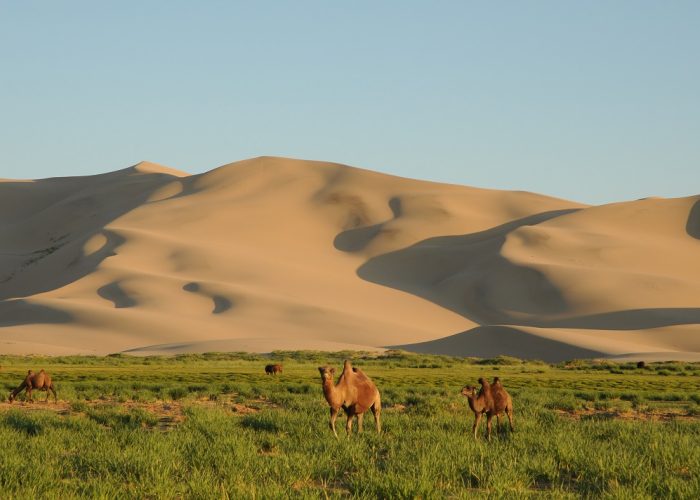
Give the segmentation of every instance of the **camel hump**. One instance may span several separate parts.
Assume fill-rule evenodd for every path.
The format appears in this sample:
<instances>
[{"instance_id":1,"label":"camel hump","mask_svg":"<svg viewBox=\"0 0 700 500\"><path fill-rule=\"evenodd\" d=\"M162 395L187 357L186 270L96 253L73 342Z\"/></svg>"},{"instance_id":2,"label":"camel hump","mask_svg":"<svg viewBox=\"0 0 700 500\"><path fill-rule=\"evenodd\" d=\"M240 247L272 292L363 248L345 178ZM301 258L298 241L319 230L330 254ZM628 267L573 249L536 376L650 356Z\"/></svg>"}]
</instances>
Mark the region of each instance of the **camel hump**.
<instances>
[{"instance_id":1,"label":"camel hump","mask_svg":"<svg viewBox=\"0 0 700 500\"><path fill-rule=\"evenodd\" d=\"M344 359L344 370L348 370L352 369L352 365L350 361L346 359L345 361Z\"/></svg>"},{"instance_id":2,"label":"camel hump","mask_svg":"<svg viewBox=\"0 0 700 500\"><path fill-rule=\"evenodd\" d=\"M45 373L45 370L43 369L41 369L39 373Z\"/></svg>"},{"instance_id":3,"label":"camel hump","mask_svg":"<svg viewBox=\"0 0 700 500\"><path fill-rule=\"evenodd\" d=\"M27 373L29 375L33 374L34 373L30 368Z\"/></svg>"}]
</instances>

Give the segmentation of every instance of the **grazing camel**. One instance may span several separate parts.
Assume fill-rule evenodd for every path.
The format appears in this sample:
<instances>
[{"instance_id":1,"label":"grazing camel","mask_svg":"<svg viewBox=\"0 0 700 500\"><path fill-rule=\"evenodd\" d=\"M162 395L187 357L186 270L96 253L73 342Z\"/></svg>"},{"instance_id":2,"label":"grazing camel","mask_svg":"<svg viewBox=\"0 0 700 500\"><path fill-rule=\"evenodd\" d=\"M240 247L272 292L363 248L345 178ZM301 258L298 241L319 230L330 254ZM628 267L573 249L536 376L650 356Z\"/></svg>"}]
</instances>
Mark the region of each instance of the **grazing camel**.
<instances>
[{"instance_id":1,"label":"grazing camel","mask_svg":"<svg viewBox=\"0 0 700 500\"><path fill-rule=\"evenodd\" d=\"M32 390L36 389L39 390L46 391L47 393L46 401L48 402L50 396L49 389L53 394L56 403L57 401L57 395L50 376L42 369L36 374L31 370L29 370L23 382L15 389L10 393L9 402L12 403L17 395L22 391L26 389L26 394L29 401L33 403L32 394Z\"/></svg>"},{"instance_id":2,"label":"grazing camel","mask_svg":"<svg viewBox=\"0 0 700 500\"><path fill-rule=\"evenodd\" d=\"M490 440L492 427L491 422L493 416L497 416L497 421L500 427L500 414L505 412L509 419L511 430L514 430L513 425L513 407L511 397L503 387L498 377L496 377L492 386L485 378L480 378L481 389L477 395L476 388L468 385L462 388L461 394L467 397L470 407L475 416L475 420L473 426L473 433L475 438L477 438L477 430L483 414L487 415L487 439Z\"/></svg>"},{"instance_id":3,"label":"grazing camel","mask_svg":"<svg viewBox=\"0 0 700 500\"><path fill-rule=\"evenodd\" d=\"M276 375L283 372L283 368L281 364L269 364L265 366L265 371L267 375Z\"/></svg>"},{"instance_id":4,"label":"grazing camel","mask_svg":"<svg viewBox=\"0 0 700 500\"><path fill-rule=\"evenodd\" d=\"M336 438L338 437L335 426L335 422L339 411L342 406L348 418L346 425L346 431L349 437L352 432L352 423L353 417L357 416L358 426L358 433L362 432L363 416L368 409L372 410L376 426L377 433L381 433L381 400L379 391L367 375L359 369L352 367L350 361L345 360L344 367L336 385L334 381L335 368L326 366L318 368L321 375L323 391L326 400L330 406L330 420L329 425Z\"/></svg>"}]
</instances>

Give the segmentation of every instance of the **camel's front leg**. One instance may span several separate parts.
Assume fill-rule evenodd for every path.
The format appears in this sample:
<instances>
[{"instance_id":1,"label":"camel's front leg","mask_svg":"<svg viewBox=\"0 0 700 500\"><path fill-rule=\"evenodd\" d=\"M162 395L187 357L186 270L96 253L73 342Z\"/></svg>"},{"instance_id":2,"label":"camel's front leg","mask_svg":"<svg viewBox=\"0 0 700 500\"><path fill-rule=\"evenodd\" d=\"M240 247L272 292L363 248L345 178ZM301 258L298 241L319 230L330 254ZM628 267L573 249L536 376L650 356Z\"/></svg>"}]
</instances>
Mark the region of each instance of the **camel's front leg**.
<instances>
[{"instance_id":1,"label":"camel's front leg","mask_svg":"<svg viewBox=\"0 0 700 500\"><path fill-rule=\"evenodd\" d=\"M490 441L491 439L492 424L493 414L487 413L487 440Z\"/></svg>"},{"instance_id":2,"label":"camel's front leg","mask_svg":"<svg viewBox=\"0 0 700 500\"><path fill-rule=\"evenodd\" d=\"M339 408L335 408L331 407L330 410L330 420L329 425L334 434L337 439L338 437L336 430L335 424L339 410Z\"/></svg>"},{"instance_id":3,"label":"camel's front leg","mask_svg":"<svg viewBox=\"0 0 700 500\"><path fill-rule=\"evenodd\" d=\"M357 415L358 427L358 434L362 433L363 427L363 418L364 414L359 414Z\"/></svg>"},{"instance_id":4,"label":"camel's front leg","mask_svg":"<svg viewBox=\"0 0 700 500\"><path fill-rule=\"evenodd\" d=\"M476 413L474 422L473 427L473 434L475 439L478 439L477 432L480 421L482 417L482 413Z\"/></svg>"},{"instance_id":5,"label":"camel's front leg","mask_svg":"<svg viewBox=\"0 0 700 500\"><path fill-rule=\"evenodd\" d=\"M351 413L348 413L347 417L346 430L348 438L351 437L352 431L352 427L353 419L355 415Z\"/></svg>"},{"instance_id":6,"label":"camel's front leg","mask_svg":"<svg viewBox=\"0 0 700 500\"><path fill-rule=\"evenodd\" d=\"M371 408L371 409L373 413L375 424L377 432L379 435L381 432L381 408L380 403L376 402L375 403Z\"/></svg>"},{"instance_id":7,"label":"camel's front leg","mask_svg":"<svg viewBox=\"0 0 700 500\"><path fill-rule=\"evenodd\" d=\"M513 418L513 412L511 408L508 412L507 410L507 416L509 421L510 427L511 432L514 431Z\"/></svg>"}]
</instances>

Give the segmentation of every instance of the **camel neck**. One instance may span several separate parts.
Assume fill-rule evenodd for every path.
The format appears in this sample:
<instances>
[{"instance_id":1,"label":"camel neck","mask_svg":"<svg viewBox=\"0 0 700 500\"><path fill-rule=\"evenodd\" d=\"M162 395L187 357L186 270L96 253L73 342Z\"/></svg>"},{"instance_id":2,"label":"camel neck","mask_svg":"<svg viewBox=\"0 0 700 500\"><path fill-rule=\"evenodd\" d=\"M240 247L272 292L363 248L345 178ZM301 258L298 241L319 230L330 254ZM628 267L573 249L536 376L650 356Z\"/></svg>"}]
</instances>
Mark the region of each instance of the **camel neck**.
<instances>
[{"instance_id":1,"label":"camel neck","mask_svg":"<svg viewBox=\"0 0 700 500\"><path fill-rule=\"evenodd\" d=\"M335 385L332 380L324 380L322 386L324 395L326 399L329 404L333 404L337 398L337 390Z\"/></svg>"}]
</instances>

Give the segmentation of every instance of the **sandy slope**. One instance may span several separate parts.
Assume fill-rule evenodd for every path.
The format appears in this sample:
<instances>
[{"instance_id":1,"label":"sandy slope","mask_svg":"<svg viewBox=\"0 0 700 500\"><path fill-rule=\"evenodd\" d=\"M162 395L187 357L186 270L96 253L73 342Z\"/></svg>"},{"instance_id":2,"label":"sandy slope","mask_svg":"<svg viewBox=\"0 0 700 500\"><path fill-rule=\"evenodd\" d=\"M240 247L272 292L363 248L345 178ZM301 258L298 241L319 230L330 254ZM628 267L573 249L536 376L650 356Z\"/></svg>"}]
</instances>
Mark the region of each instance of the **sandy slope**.
<instances>
[{"instance_id":1,"label":"sandy slope","mask_svg":"<svg viewBox=\"0 0 700 500\"><path fill-rule=\"evenodd\" d=\"M265 157L230 164L200 175L190 175L148 162L100 176L0 182L0 352L68 353L160 353L217 350L269 351L276 349L372 349L397 345L417 351L489 356L501 353L552 360L586 356L691 357L700 352L700 198L654 199L592 207L530 193L494 191L404 179L336 164Z\"/></svg>"}]
</instances>

